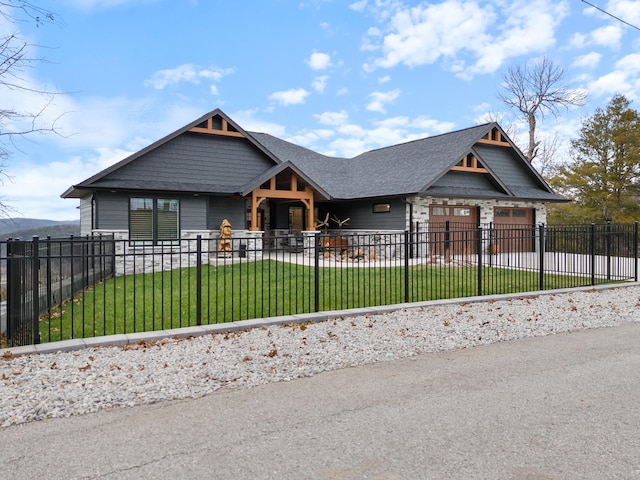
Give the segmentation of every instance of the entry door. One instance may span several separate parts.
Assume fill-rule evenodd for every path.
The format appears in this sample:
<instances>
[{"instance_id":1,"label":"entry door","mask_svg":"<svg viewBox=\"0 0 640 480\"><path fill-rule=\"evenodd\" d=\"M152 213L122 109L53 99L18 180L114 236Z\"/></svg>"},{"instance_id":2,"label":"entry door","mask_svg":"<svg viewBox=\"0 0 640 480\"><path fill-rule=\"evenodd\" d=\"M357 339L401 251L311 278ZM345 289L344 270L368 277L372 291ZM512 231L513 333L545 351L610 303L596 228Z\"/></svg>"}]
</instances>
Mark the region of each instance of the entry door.
<instances>
[{"instance_id":1,"label":"entry door","mask_svg":"<svg viewBox=\"0 0 640 480\"><path fill-rule=\"evenodd\" d=\"M304 207L292 206L289 209L289 231L292 233L298 233L303 230L304 222Z\"/></svg>"}]
</instances>

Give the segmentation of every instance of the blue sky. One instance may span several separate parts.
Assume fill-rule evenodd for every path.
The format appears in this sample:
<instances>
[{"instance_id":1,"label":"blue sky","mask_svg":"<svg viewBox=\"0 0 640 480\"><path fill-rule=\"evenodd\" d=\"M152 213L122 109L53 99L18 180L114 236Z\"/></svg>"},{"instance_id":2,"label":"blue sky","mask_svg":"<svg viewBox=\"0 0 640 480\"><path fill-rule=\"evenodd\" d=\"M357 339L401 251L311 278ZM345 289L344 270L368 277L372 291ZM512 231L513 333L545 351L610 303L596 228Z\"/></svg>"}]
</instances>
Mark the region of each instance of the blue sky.
<instances>
[{"instance_id":1,"label":"blue sky","mask_svg":"<svg viewBox=\"0 0 640 480\"><path fill-rule=\"evenodd\" d=\"M557 135L562 142L557 161L566 161L568 140L576 137L582 120L618 92L635 101L632 106L640 110L640 32L578 0L444 0L433 2L390 0L250 0L242 2L211 0L34 0L37 4L54 12L59 22L38 27L30 23L7 24L0 20L0 28L18 34L34 46L32 53L47 60L20 75L26 87L61 92L52 99L25 92L0 90L1 103L34 112L50 100L43 117L45 124L55 121L61 135L43 135L19 143L3 169L12 178L3 182L1 197L20 216L61 220L78 219L77 201L59 199L64 190L217 107L248 130L266 132L330 155L350 157L367 150L467 127L498 117L524 149L524 127L496 96L508 65L530 63L545 55L566 70L566 86L588 92L587 106L546 118L540 127L541 135ZM640 1L594 0L590 2L634 25L640 26ZM2 127L19 129L19 124Z\"/></svg>"}]
</instances>

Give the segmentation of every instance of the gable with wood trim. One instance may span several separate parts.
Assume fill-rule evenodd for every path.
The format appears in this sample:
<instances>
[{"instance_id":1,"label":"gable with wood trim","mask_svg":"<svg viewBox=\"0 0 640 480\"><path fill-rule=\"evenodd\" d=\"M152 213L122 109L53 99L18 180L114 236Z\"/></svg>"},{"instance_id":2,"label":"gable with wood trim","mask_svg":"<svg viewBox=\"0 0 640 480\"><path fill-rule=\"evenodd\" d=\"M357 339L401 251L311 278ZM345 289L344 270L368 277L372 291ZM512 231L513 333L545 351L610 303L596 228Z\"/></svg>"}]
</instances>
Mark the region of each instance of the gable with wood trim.
<instances>
[{"instance_id":1,"label":"gable with wood trim","mask_svg":"<svg viewBox=\"0 0 640 480\"><path fill-rule=\"evenodd\" d=\"M371 151L350 159L326 156L267 134L246 131L220 110L215 110L67 190L62 197L80 199L82 234L112 231L137 241L158 244L196 232L209 233L216 232L222 220L229 219L235 232L291 232L314 229L316 220L329 213L338 218L350 218L347 229L370 230L410 230L415 222L434 221L433 207L473 209L472 222L487 223L496 219L496 212L529 209L525 217L533 222L545 221L546 203L563 201L531 166L500 127L492 123Z\"/></svg>"}]
</instances>

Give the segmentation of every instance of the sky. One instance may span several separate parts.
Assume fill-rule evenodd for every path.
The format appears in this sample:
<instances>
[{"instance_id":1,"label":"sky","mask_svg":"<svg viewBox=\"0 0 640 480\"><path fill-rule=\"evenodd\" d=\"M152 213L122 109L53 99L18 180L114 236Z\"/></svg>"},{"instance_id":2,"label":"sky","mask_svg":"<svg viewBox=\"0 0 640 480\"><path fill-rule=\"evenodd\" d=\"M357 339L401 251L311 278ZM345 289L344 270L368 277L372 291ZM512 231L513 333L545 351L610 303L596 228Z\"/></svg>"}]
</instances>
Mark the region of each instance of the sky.
<instances>
[{"instance_id":1,"label":"sky","mask_svg":"<svg viewBox=\"0 0 640 480\"><path fill-rule=\"evenodd\" d=\"M60 220L78 220L78 200L59 198L70 187L218 107L246 130L268 133L328 155L350 158L365 151L498 120L523 150L526 146L525 124L497 98L508 67L530 65L545 56L565 70L565 87L588 93L586 105L546 116L539 127L541 137L557 135L560 143L556 160L561 163L570 160L569 140L577 137L582 121L617 94L624 94L640 110L640 29L640 0L593 0L589 2L617 19L579 0L444 0L429 2L401 0L33 0L38 6L53 11L55 22L38 25L32 21L9 22L0 15L0 33L16 35L28 43L33 66L18 73L25 90L0 88L0 107L41 114L39 127L55 126L56 134L38 134L4 144L12 153L4 162L0 201L12 209L11 216ZM28 126L17 121L0 125L1 131L17 131Z\"/></svg>"}]
</instances>

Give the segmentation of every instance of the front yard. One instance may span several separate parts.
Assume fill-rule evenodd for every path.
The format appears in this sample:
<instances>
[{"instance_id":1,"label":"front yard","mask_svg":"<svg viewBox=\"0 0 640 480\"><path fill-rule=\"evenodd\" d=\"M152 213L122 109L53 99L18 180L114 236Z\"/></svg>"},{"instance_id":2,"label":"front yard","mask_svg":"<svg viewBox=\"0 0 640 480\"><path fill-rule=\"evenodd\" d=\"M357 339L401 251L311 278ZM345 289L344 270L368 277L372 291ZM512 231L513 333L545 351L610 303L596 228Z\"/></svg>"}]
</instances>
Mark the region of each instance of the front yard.
<instances>
[{"instance_id":1,"label":"front yard","mask_svg":"<svg viewBox=\"0 0 640 480\"><path fill-rule=\"evenodd\" d=\"M482 295L532 291L540 288L540 272L483 266L480 280L477 267L410 266L405 277L405 266L350 268L319 267L317 274L313 267L270 260L216 266L202 265L200 282L195 267L163 272L121 276L107 280L87 289L65 303L40 317L41 342L124 333L159 330L197 325L198 314L202 324L219 323L255 318L372 306L474 296L478 294L478 280L482 282ZM545 288L558 288L575 284L575 277L545 273Z\"/></svg>"}]
</instances>

